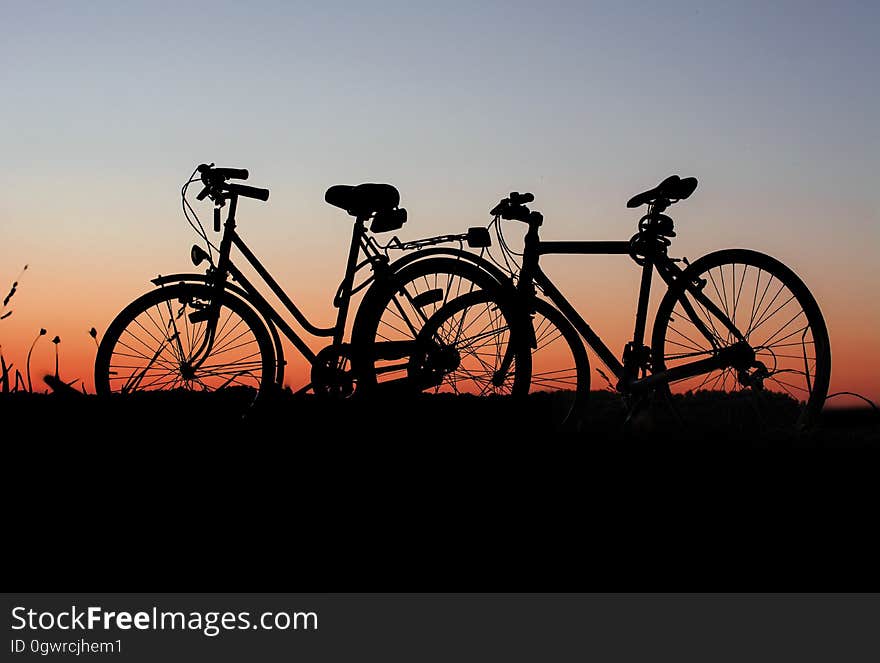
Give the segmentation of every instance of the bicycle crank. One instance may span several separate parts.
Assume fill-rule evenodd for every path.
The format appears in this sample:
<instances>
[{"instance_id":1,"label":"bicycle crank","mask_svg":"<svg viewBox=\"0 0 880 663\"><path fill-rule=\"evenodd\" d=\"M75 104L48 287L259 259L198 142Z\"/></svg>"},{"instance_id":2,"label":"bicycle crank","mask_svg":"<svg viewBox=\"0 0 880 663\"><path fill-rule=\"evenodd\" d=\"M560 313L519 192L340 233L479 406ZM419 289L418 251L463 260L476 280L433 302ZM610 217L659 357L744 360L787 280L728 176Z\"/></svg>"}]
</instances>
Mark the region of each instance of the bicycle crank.
<instances>
[{"instance_id":1,"label":"bicycle crank","mask_svg":"<svg viewBox=\"0 0 880 663\"><path fill-rule=\"evenodd\" d=\"M351 365L350 348L348 344L341 344L328 346L319 351L311 368L311 384L316 395L336 399L344 399L354 394L355 386Z\"/></svg>"}]
</instances>

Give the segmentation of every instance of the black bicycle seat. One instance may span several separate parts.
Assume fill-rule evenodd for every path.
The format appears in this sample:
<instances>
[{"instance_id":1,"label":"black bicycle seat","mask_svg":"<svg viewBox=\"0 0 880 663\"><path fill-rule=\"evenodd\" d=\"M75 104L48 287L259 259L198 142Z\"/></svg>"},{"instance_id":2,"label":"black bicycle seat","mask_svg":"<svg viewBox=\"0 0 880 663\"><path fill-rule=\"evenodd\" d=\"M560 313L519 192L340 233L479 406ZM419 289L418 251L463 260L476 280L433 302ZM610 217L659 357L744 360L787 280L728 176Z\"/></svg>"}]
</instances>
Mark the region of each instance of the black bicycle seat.
<instances>
[{"instance_id":1,"label":"black bicycle seat","mask_svg":"<svg viewBox=\"0 0 880 663\"><path fill-rule=\"evenodd\" d=\"M631 198L627 204L627 208L634 208L660 199L669 200L682 200L687 198L693 193L696 188L698 183L697 179L693 177L681 178L677 175L673 175L662 181L657 187L643 192Z\"/></svg>"},{"instance_id":2,"label":"black bicycle seat","mask_svg":"<svg viewBox=\"0 0 880 663\"><path fill-rule=\"evenodd\" d=\"M386 211L394 209L399 205L400 197L398 190L390 184L370 183L355 185L338 185L332 186L325 192L325 202L345 210L352 216L361 217L368 217L377 212Z\"/></svg>"}]
</instances>

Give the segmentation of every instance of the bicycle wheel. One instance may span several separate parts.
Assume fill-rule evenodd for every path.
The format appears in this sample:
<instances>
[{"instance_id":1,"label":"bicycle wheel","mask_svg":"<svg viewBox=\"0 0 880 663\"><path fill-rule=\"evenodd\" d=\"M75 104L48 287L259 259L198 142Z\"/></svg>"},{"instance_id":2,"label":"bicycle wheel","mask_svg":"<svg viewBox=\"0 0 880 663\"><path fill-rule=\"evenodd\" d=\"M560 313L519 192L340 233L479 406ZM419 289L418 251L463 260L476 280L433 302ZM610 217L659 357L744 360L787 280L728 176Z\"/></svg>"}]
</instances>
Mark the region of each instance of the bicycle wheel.
<instances>
[{"instance_id":1,"label":"bicycle wheel","mask_svg":"<svg viewBox=\"0 0 880 663\"><path fill-rule=\"evenodd\" d=\"M254 397L261 394L275 381L275 362L272 341L264 323L249 305L237 297L223 292L210 353L202 362L191 363L206 337L209 323L205 320L192 321L191 314L204 314L214 296L214 290L206 285L183 283L159 288L140 297L127 306L111 323L99 346L95 366L95 386L99 394L181 390L207 392L224 390Z\"/></svg>"},{"instance_id":2,"label":"bicycle wheel","mask_svg":"<svg viewBox=\"0 0 880 663\"><path fill-rule=\"evenodd\" d=\"M535 347L531 349L531 372L529 393L532 400L542 401L554 427L562 429L575 430L581 428L585 417L590 387L590 370L588 356L578 333L563 315L548 302L536 299L531 321L535 340Z\"/></svg>"},{"instance_id":3,"label":"bicycle wheel","mask_svg":"<svg viewBox=\"0 0 880 663\"><path fill-rule=\"evenodd\" d=\"M455 298L442 307L426 321L416 338L415 347L407 363L408 384L413 392L464 394L479 396L523 396L527 393L530 355L517 352L516 345L519 335L511 307L499 301L491 291L474 291Z\"/></svg>"},{"instance_id":4,"label":"bicycle wheel","mask_svg":"<svg viewBox=\"0 0 880 663\"><path fill-rule=\"evenodd\" d=\"M409 359L414 347L415 340L427 320L449 302L464 294L486 290L495 293L502 287L495 277L471 263L449 257L436 257L417 261L405 266L385 280L379 281L367 292L357 314L352 333L352 362L357 381L357 390L363 396L378 390L399 388L407 389Z\"/></svg>"},{"instance_id":5,"label":"bicycle wheel","mask_svg":"<svg viewBox=\"0 0 880 663\"><path fill-rule=\"evenodd\" d=\"M687 394L678 400L683 406L683 415L701 417L708 427L715 426L727 431L764 433L805 427L814 422L824 403L829 385L831 366L830 346L825 322L816 301L799 277L782 263L764 254L744 249L730 249L709 254L696 261L687 269L683 278L702 280L701 290L737 327L754 353L754 359L738 366L719 369L672 383L671 391ZM652 344L653 372L658 372L711 356L717 351L688 315L675 291L670 289L660 303L654 325ZM719 349L733 345L737 340L724 324L691 294L685 297Z\"/></svg>"}]
</instances>

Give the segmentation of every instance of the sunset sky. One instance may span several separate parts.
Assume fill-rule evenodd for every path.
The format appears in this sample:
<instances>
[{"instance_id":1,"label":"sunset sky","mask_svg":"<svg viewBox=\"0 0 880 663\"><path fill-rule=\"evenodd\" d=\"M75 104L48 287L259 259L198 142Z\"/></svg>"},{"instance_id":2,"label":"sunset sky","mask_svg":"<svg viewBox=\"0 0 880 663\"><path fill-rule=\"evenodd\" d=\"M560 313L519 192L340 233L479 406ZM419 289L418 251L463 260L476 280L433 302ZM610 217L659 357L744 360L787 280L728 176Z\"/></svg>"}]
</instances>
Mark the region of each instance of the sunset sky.
<instances>
[{"instance_id":1,"label":"sunset sky","mask_svg":"<svg viewBox=\"0 0 880 663\"><path fill-rule=\"evenodd\" d=\"M0 321L2 355L23 369L27 349L40 327L49 329L32 360L36 374L55 370L50 337L61 335L61 376L92 386L93 325L100 331L156 274L191 270L188 251L195 239L180 211L179 186L200 161L249 168L251 184L271 189L269 202L243 201L239 216L241 233L314 322L329 325L350 231L349 216L323 203L324 190L333 183L389 182L398 187L410 217L401 238L456 232L489 222L488 211L507 191L532 191L546 219L543 234L548 239L628 239L639 214L625 208L626 199L673 173L700 179L693 198L673 208L678 235L671 252L692 259L718 248L749 247L774 255L793 268L814 292L829 325L833 360L831 391L852 390L880 400L878 268L880 197L880 4L868 2L600 2L185 2L1 2L3 32L0 42L0 153L4 162L0 203L0 288L6 289L28 262L8 319ZM544 267L613 349L620 350L630 334L639 274L631 262L621 257L548 259ZM305 382L302 362L291 355L290 384Z\"/></svg>"}]
</instances>

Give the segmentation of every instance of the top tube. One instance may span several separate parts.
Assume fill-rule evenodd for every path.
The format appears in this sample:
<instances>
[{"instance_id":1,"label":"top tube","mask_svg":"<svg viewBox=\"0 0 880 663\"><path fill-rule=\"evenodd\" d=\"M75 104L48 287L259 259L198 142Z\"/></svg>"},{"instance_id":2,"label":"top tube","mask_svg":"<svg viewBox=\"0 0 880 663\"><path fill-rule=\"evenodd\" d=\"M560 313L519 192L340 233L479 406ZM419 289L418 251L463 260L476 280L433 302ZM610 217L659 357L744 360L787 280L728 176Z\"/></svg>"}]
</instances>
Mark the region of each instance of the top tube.
<instances>
[{"instance_id":1,"label":"top tube","mask_svg":"<svg viewBox=\"0 0 880 663\"><path fill-rule=\"evenodd\" d=\"M538 244L538 255L557 254L630 254L630 241L540 241Z\"/></svg>"}]
</instances>

